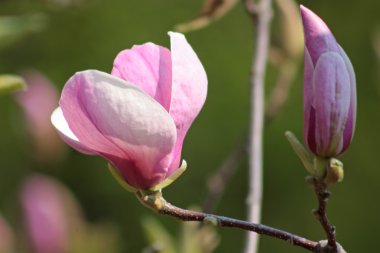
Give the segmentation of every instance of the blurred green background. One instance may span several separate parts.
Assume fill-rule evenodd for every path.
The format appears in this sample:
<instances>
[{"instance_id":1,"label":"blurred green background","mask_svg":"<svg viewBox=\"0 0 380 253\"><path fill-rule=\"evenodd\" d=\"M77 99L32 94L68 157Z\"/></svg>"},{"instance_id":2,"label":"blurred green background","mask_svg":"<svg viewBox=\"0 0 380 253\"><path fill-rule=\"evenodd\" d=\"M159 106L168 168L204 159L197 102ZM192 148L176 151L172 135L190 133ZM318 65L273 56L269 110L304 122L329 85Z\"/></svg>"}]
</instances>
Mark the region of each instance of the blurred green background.
<instances>
[{"instance_id":1,"label":"blurred green background","mask_svg":"<svg viewBox=\"0 0 380 253\"><path fill-rule=\"evenodd\" d=\"M16 40L0 50L0 73L16 73L25 68L33 68L42 72L61 89L68 78L76 71L88 69L97 69L110 72L115 55L123 49L149 41L170 47L167 31L173 30L175 25L192 19L200 11L202 0L166 0L87 0L81 5L64 8L57 8L43 1L31 0L1 0L0 5L0 15L15 15L36 13L45 14L42 21L46 26L39 31ZM308 1L297 1L307 6L323 18L351 59L357 75L358 113L356 134L350 149L341 158L345 165L345 181L331 188L333 194L330 200L328 211L330 219L337 227L338 240L348 252L377 252L380 223L379 184L380 170L377 159L379 154L380 104L380 63L375 52L374 37L380 26L380 1ZM225 16L217 22L201 30L188 33L187 38L201 60L207 72L209 81L209 92L205 106L189 132L184 146L183 157L188 163L188 171L170 187L165 190L166 199L181 207L201 204L207 191L207 180L244 136L248 128L249 116L249 91L248 80L252 51L252 30L251 23L240 3ZM123 190L113 179L106 168L106 163L102 158L86 156L69 149L60 162L47 164L36 161L33 157L33 147L26 132L28 126L22 119L22 112L12 95L2 95L0 101L0 211L14 228L20 227L19 187L24 178L37 171L56 177L71 189L80 202L86 218L91 222L106 222L114 225L119 234L120 252L140 252L149 245L141 226L141 219L146 216L153 216L165 225L171 233L176 234L180 229L180 222L168 217L157 216L141 205L133 195ZM265 128L264 151L264 188L263 223L290 231L314 240L322 239L324 235L319 225L310 212L316 205L315 195L304 180L306 173L284 137L285 130L292 130L297 136L302 137L302 66L300 65L287 102L281 113ZM216 213L241 219L245 218L247 187L247 161L244 160L228 186ZM215 252L241 252L244 244L245 232L227 228L219 228L220 243ZM281 241L261 236L260 253L285 252L305 252ZM267 75L267 93L276 79L276 68L269 64ZM274 32L278 24L275 8L273 28Z\"/></svg>"}]
</instances>

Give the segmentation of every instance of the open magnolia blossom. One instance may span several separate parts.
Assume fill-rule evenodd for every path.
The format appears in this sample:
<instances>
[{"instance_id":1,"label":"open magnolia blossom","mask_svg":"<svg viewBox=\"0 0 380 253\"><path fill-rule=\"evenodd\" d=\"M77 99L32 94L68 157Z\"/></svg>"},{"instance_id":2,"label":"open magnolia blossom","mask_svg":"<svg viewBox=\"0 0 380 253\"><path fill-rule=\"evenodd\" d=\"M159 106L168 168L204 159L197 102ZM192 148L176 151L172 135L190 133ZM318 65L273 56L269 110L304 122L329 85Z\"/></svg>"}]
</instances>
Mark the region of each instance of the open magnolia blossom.
<instances>
[{"instance_id":1,"label":"open magnolia blossom","mask_svg":"<svg viewBox=\"0 0 380 253\"><path fill-rule=\"evenodd\" d=\"M87 154L102 156L110 162L118 171L127 184L137 189L149 189L161 183L172 175L180 166L182 146L185 136L193 121L200 111L205 101L207 90L207 77L204 69L197 56L182 34L169 32L171 40L171 50L151 43L135 46L119 53L114 62L112 75L95 70L89 70L76 73L64 86L59 105L52 115L52 122L64 141L78 151Z\"/></svg>"},{"instance_id":2,"label":"open magnolia blossom","mask_svg":"<svg viewBox=\"0 0 380 253\"><path fill-rule=\"evenodd\" d=\"M310 150L319 157L328 158L334 157L344 152L350 144L354 133L356 117L356 87L355 74L351 62L344 51L337 42L326 24L315 14L305 7L301 6L301 10L305 39L304 93L304 135L305 141Z\"/></svg>"}]
</instances>

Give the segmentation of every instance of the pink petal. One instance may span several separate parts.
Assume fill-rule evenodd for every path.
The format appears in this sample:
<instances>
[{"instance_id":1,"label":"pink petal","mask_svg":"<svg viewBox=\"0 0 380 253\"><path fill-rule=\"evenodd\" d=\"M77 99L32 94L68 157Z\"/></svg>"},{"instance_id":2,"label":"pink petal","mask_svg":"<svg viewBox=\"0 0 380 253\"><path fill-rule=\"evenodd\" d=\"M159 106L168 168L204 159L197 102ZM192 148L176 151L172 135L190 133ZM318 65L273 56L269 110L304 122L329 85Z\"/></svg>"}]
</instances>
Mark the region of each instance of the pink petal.
<instances>
[{"instance_id":1,"label":"pink petal","mask_svg":"<svg viewBox=\"0 0 380 253\"><path fill-rule=\"evenodd\" d=\"M176 140L176 130L173 120L164 108L152 98L135 86L111 75L95 70L76 73L66 84L62 93L60 104L65 118L70 128L82 145L100 154L112 162L120 171L128 183L135 187L144 188L152 186L164 178L171 158L170 154Z\"/></svg>"},{"instance_id":2,"label":"pink petal","mask_svg":"<svg viewBox=\"0 0 380 253\"><path fill-rule=\"evenodd\" d=\"M125 50L119 53L115 59L112 71L112 75L117 76L126 81L139 87L140 88L157 101L169 112L169 109L171 96L172 76L171 56L169 50L163 47L151 43L147 43L143 45L135 46L131 49Z\"/></svg>"},{"instance_id":3,"label":"pink petal","mask_svg":"<svg viewBox=\"0 0 380 253\"><path fill-rule=\"evenodd\" d=\"M173 117L177 130L177 142L173 154L173 162L170 168L169 174L179 167L182 146L185 136L193 121L200 111L205 101L207 93L207 77L204 69L198 57L183 35L179 33L169 32L171 40L172 73L172 90L169 114Z\"/></svg>"},{"instance_id":4,"label":"pink petal","mask_svg":"<svg viewBox=\"0 0 380 253\"><path fill-rule=\"evenodd\" d=\"M301 5L301 13L302 19L305 38L305 45L309 51L312 60L315 65L322 53L334 51L335 52L339 52L339 46L330 30L321 18L317 16L317 15L307 8Z\"/></svg>"},{"instance_id":5,"label":"pink petal","mask_svg":"<svg viewBox=\"0 0 380 253\"><path fill-rule=\"evenodd\" d=\"M357 100L356 89L356 79L354 70L352 65L349 59L344 50L340 47L341 55L344 61L349 74L350 80L350 88L351 92L350 101L350 106L349 113L345 128L343 135L343 140L342 149L340 153L344 152L348 147L352 140L354 134L356 121Z\"/></svg>"},{"instance_id":6,"label":"pink petal","mask_svg":"<svg viewBox=\"0 0 380 253\"><path fill-rule=\"evenodd\" d=\"M53 125L56 129L59 135L64 142L76 150L82 153L90 155L96 155L97 153L89 148L80 143L78 139L71 130L68 125L66 119L65 120L61 107L57 107L53 112L51 116L51 121Z\"/></svg>"},{"instance_id":7,"label":"pink petal","mask_svg":"<svg viewBox=\"0 0 380 253\"><path fill-rule=\"evenodd\" d=\"M337 142L342 136L347 119L350 105L350 98L351 92L349 75L344 62L338 53L324 53L319 59L316 65L314 75L314 98L313 105L316 110L316 138L318 145L318 153L322 155L330 155L336 148L339 143Z\"/></svg>"},{"instance_id":8,"label":"pink petal","mask_svg":"<svg viewBox=\"0 0 380 253\"><path fill-rule=\"evenodd\" d=\"M304 61L304 85L303 89L304 107L304 138L308 145L310 149L314 151L315 147L315 136L313 130L315 126L315 122L313 118L312 112L313 88L313 80L314 68L309 52L305 46Z\"/></svg>"}]
</instances>

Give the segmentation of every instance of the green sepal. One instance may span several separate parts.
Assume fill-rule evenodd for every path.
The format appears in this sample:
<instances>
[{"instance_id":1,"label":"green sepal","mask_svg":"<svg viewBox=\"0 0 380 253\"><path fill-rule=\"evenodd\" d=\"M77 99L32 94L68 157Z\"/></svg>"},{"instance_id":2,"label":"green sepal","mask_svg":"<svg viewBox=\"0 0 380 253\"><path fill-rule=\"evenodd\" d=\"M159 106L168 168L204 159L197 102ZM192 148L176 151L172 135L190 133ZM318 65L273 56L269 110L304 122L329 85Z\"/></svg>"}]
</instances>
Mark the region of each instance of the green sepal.
<instances>
[{"instance_id":1,"label":"green sepal","mask_svg":"<svg viewBox=\"0 0 380 253\"><path fill-rule=\"evenodd\" d=\"M324 177L324 182L327 184L331 184L338 183L342 181L344 177L344 174L343 163L337 159L335 158L333 158L329 160L329 164L327 168L327 172L325 178Z\"/></svg>"},{"instance_id":2,"label":"green sepal","mask_svg":"<svg viewBox=\"0 0 380 253\"><path fill-rule=\"evenodd\" d=\"M313 163L314 175L312 175L320 179L325 177L326 176L326 172L329 166L329 162L330 160L326 158L315 156L313 159Z\"/></svg>"},{"instance_id":3,"label":"green sepal","mask_svg":"<svg viewBox=\"0 0 380 253\"><path fill-rule=\"evenodd\" d=\"M24 89L26 88L26 85L23 79L17 75L3 74L4 75L0 75L0 94L7 93L15 90Z\"/></svg>"},{"instance_id":4,"label":"green sepal","mask_svg":"<svg viewBox=\"0 0 380 253\"><path fill-rule=\"evenodd\" d=\"M285 136L291 145L293 149L297 155L300 159L308 173L309 173L314 176L315 174L314 166L313 157L310 153L301 143L294 134L290 131L285 131Z\"/></svg>"},{"instance_id":5,"label":"green sepal","mask_svg":"<svg viewBox=\"0 0 380 253\"><path fill-rule=\"evenodd\" d=\"M109 163L108 164L108 168L112 175L119 184L126 190L133 193L135 193L139 190L134 187L128 184L121 176L118 171L114 166Z\"/></svg>"},{"instance_id":6,"label":"green sepal","mask_svg":"<svg viewBox=\"0 0 380 253\"><path fill-rule=\"evenodd\" d=\"M293 149L297 155L300 159L308 173L312 176L318 178L322 179L325 176L327 167L329 160L325 158L317 157L308 151L292 132L286 130L285 135L285 136L291 145Z\"/></svg>"},{"instance_id":7,"label":"green sepal","mask_svg":"<svg viewBox=\"0 0 380 253\"><path fill-rule=\"evenodd\" d=\"M148 189L153 192L158 191L168 186L174 182L176 180L184 173L187 168L187 162L184 160L182 160L182 163L180 167L169 177L160 183L150 188Z\"/></svg>"},{"instance_id":8,"label":"green sepal","mask_svg":"<svg viewBox=\"0 0 380 253\"><path fill-rule=\"evenodd\" d=\"M181 176L186 169L187 168L187 164L185 160L182 160L182 163L180 167L169 177L160 183L146 190L152 192L157 192L173 183L173 182ZM109 163L108 164L108 168L115 179L123 188L130 192L135 193L140 190L130 185L123 179L118 171L114 166Z\"/></svg>"}]
</instances>

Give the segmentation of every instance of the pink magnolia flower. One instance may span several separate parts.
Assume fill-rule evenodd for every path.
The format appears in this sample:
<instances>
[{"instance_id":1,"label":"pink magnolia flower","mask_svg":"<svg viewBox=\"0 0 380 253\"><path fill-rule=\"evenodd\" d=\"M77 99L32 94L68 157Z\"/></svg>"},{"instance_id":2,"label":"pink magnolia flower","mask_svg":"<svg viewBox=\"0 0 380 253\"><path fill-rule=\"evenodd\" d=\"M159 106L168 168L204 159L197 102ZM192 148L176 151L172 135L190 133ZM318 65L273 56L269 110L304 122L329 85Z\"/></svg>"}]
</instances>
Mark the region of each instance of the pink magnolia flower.
<instances>
[{"instance_id":1,"label":"pink magnolia flower","mask_svg":"<svg viewBox=\"0 0 380 253\"><path fill-rule=\"evenodd\" d=\"M356 85L355 74L351 62L344 51L337 42L326 24L315 14L305 7L301 6L301 12L304 30L305 42L304 93L304 138L310 150L315 154L321 157L334 157L344 152L350 144L354 133L356 117Z\"/></svg>"},{"instance_id":2,"label":"pink magnolia flower","mask_svg":"<svg viewBox=\"0 0 380 253\"><path fill-rule=\"evenodd\" d=\"M67 252L69 239L68 226L68 219L66 212L65 198L63 193L62 186L52 179L48 177L40 175L35 175L35 176L28 178L23 185L21 191L21 202L23 210L26 227L27 235L33 251L37 253L60 253Z\"/></svg>"},{"instance_id":3,"label":"pink magnolia flower","mask_svg":"<svg viewBox=\"0 0 380 253\"><path fill-rule=\"evenodd\" d=\"M82 153L102 156L114 165L128 184L139 189L145 189L150 188L162 182L176 171L180 164L182 147L185 136L193 121L200 111L205 101L207 90L207 79L205 71L199 59L182 34L170 32L171 44L171 50L151 43L140 45L119 53L115 60L112 75L94 70L89 70L76 73L66 84L61 94L60 107L52 114L52 122L65 142L75 149Z\"/></svg>"},{"instance_id":4,"label":"pink magnolia flower","mask_svg":"<svg viewBox=\"0 0 380 253\"><path fill-rule=\"evenodd\" d=\"M17 93L17 100L24 113L25 117L26 126L35 147L35 151L37 156L40 160L47 161L53 160L59 157L63 152L63 146L54 128L50 122L50 116L51 114L57 106L59 98L56 90L52 83L44 76L40 73L34 70L28 70L23 73L23 77L27 85L27 90Z\"/></svg>"}]
</instances>

